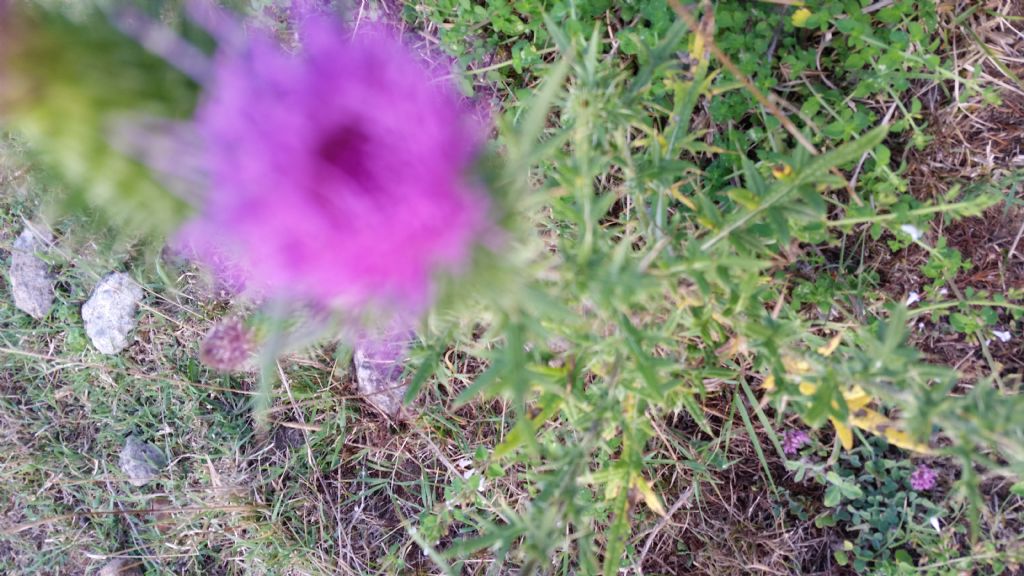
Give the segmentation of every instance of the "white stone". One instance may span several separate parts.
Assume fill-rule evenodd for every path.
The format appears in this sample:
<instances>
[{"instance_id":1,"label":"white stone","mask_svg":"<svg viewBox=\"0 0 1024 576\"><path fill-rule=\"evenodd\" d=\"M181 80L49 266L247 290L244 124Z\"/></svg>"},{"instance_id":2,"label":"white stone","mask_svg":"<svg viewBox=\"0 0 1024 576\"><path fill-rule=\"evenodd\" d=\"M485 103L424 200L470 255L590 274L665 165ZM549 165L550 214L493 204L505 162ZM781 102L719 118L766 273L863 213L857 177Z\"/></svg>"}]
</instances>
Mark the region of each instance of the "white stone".
<instances>
[{"instance_id":1,"label":"white stone","mask_svg":"<svg viewBox=\"0 0 1024 576\"><path fill-rule=\"evenodd\" d=\"M13 298L16 307L36 319L43 319L49 314L54 298L54 279L48 264L36 254L47 249L52 240L52 234L46 230L27 227L14 242L9 276Z\"/></svg>"},{"instance_id":2,"label":"white stone","mask_svg":"<svg viewBox=\"0 0 1024 576\"><path fill-rule=\"evenodd\" d=\"M130 332L134 329L136 322L135 316L138 302L143 298L143 290L129 275L122 273L110 273L98 283L89 299L81 309L87 335L94 346L103 354L117 354L128 345Z\"/></svg>"},{"instance_id":3,"label":"white stone","mask_svg":"<svg viewBox=\"0 0 1024 576\"><path fill-rule=\"evenodd\" d=\"M117 558L112 560L102 567L99 572L99 576L141 576L142 573L139 567L141 562L121 558Z\"/></svg>"},{"instance_id":4,"label":"white stone","mask_svg":"<svg viewBox=\"0 0 1024 576\"><path fill-rule=\"evenodd\" d=\"M129 436L120 454L119 463L121 469L125 474L130 483L138 487L146 484L158 476L160 472L167 464L166 459L161 451L153 445L142 442L134 436Z\"/></svg>"},{"instance_id":5,"label":"white stone","mask_svg":"<svg viewBox=\"0 0 1024 576\"><path fill-rule=\"evenodd\" d=\"M408 347L414 335L409 332L392 332L379 337L363 339L354 346L353 360L359 392L364 396L369 403L385 414L393 418L400 418L402 410L402 404L408 385L402 378Z\"/></svg>"}]
</instances>

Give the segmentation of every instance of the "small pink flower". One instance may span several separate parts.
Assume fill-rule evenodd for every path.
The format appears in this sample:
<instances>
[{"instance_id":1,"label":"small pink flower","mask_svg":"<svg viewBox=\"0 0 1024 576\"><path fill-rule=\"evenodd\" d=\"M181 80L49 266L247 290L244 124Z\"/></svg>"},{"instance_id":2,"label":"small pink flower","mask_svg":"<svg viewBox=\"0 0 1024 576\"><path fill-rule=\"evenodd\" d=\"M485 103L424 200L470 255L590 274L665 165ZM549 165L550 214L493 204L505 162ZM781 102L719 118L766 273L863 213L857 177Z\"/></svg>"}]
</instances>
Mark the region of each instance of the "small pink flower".
<instances>
[{"instance_id":1,"label":"small pink flower","mask_svg":"<svg viewBox=\"0 0 1024 576\"><path fill-rule=\"evenodd\" d=\"M923 464L919 464L910 477L910 484L913 489L919 491L925 491L933 489L937 484L937 472L931 468Z\"/></svg>"},{"instance_id":2,"label":"small pink flower","mask_svg":"<svg viewBox=\"0 0 1024 576\"><path fill-rule=\"evenodd\" d=\"M794 455L798 453L801 448L810 442L810 436L803 430L795 429L793 430L787 430L783 436L783 450L786 455Z\"/></svg>"}]
</instances>

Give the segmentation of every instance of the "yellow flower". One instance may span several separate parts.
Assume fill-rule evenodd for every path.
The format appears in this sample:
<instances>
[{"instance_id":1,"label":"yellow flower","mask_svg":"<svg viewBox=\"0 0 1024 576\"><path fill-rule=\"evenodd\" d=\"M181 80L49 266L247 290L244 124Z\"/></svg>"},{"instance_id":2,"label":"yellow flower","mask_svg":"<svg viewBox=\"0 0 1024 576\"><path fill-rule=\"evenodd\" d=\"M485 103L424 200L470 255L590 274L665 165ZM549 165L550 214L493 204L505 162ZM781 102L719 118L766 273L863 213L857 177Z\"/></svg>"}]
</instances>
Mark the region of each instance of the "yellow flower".
<instances>
[{"instance_id":1,"label":"yellow flower","mask_svg":"<svg viewBox=\"0 0 1024 576\"><path fill-rule=\"evenodd\" d=\"M924 454L934 453L929 446L915 441L904 431L898 429L896 423L876 411L866 408L855 411L851 410L850 422L855 426L884 437L892 444L908 450Z\"/></svg>"},{"instance_id":2,"label":"yellow flower","mask_svg":"<svg viewBox=\"0 0 1024 576\"><path fill-rule=\"evenodd\" d=\"M807 20L811 17L812 13L809 9L805 8L800 8L793 13L791 19L792 23L794 27L801 28L805 27Z\"/></svg>"}]
</instances>

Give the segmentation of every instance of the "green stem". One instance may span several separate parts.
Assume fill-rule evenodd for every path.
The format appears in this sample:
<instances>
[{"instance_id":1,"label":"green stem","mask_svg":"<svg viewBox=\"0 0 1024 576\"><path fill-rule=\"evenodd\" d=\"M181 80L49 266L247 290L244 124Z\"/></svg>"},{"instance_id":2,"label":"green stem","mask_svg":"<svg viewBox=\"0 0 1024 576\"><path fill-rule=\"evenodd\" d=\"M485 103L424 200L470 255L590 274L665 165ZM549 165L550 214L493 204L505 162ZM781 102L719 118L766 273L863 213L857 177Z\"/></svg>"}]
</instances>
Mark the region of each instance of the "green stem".
<instances>
[{"instance_id":1,"label":"green stem","mask_svg":"<svg viewBox=\"0 0 1024 576\"><path fill-rule=\"evenodd\" d=\"M1003 307L1009 310L1013 310L1024 311L1024 305L1015 304L1007 302L996 302L981 300L950 300L919 307L909 312L909 317L916 317L933 311L951 308L961 304L975 306Z\"/></svg>"},{"instance_id":2,"label":"green stem","mask_svg":"<svg viewBox=\"0 0 1024 576\"><path fill-rule=\"evenodd\" d=\"M925 207L912 210L902 213L890 213L871 216L848 218L826 221L826 225L831 226L844 226L875 222L887 221L896 219L902 216L917 216L945 212L963 208L969 208L975 203L971 202L959 202L956 203Z\"/></svg>"}]
</instances>

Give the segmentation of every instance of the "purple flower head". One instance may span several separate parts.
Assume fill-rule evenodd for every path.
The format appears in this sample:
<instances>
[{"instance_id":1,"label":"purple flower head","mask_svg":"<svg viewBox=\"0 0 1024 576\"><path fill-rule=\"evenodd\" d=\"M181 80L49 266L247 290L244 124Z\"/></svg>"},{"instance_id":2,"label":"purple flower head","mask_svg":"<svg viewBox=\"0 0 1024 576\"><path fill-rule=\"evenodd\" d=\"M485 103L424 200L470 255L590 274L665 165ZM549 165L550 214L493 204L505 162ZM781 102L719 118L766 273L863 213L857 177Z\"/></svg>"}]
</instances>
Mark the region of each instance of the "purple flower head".
<instances>
[{"instance_id":1,"label":"purple flower head","mask_svg":"<svg viewBox=\"0 0 1024 576\"><path fill-rule=\"evenodd\" d=\"M919 464L915 470L910 474L910 484L913 489L919 491L924 491L934 489L937 483L937 472L933 469L923 464Z\"/></svg>"},{"instance_id":2,"label":"purple flower head","mask_svg":"<svg viewBox=\"0 0 1024 576\"><path fill-rule=\"evenodd\" d=\"M373 301L392 305L406 311L419 311L431 303L438 272L458 273L466 267L474 245L488 226L489 202L468 174L483 142L483 133L450 86L442 82L393 34L381 28L362 29L355 37L323 17L307 14L300 24L303 48L297 56L287 53L269 38L254 35L245 42L230 42L217 57L197 118L206 151L210 183L196 218L184 228L180 240L212 266L223 271L241 270L251 286L268 295L304 299L328 306L351 308ZM217 263L227 257L234 266Z\"/></svg>"},{"instance_id":3,"label":"purple flower head","mask_svg":"<svg viewBox=\"0 0 1024 576\"><path fill-rule=\"evenodd\" d=\"M204 339L200 346L200 359L202 363L219 371L228 372L236 369L253 358L255 352L251 333L238 318L228 318L213 326Z\"/></svg>"},{"instance_id":4,"label":"purple flower head","mask_svg":"<svg viewBox=\"0 0 1024 576\"><path fill-rule=\"evenodd\" d=\"M795 455L805 445L810 442L810 437L804 430L796 429L788 430L783 434L783 450L786 455Z\"/></svg>"}]
</instances>

